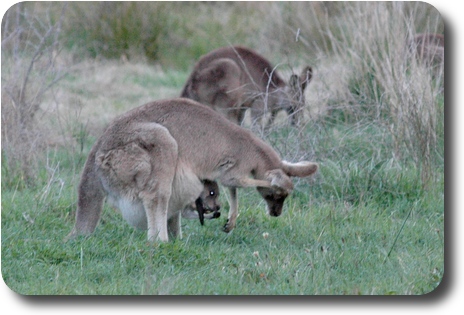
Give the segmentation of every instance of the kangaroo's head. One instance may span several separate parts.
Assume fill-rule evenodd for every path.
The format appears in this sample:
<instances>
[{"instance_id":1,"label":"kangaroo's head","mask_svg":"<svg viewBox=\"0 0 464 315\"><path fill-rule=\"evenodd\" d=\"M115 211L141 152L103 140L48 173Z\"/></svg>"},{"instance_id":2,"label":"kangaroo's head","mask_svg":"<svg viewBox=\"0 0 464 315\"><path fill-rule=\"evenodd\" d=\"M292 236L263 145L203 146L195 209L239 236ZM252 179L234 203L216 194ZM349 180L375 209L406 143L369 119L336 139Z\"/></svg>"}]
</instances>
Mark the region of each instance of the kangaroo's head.
<instances>
[{"instance_id":1,"label":"kangaroo's head","mask_svg":"<svg viewBox=\"0 0 464 315\"><path fill-rule=\"evenodd\" d=\"M204 188L199 198L201 200L203 208L206 214L212 213L211 217L216 219L220 215L219 211L221 206L219 200L218 201L220 192L217 182L208 180L203 180Z\"/></svg>"},{"instance_id":2,"label":"kangaroo's head","mask_svg":"<svg viewBox=\"0 0 464 315\"><path fill-rule=\"evenodd\" d=\"M282 102L281 107L284 108L291 117L291 121L294 126L298 123L298 119L302 114L302 110L304 106L305 102L305 98L304 94L305 90L312 78L313 71L311 67L307 65L303 70L299 76L292 74L289 80L289 82L285 90L286 98L280 101Z\"/></svg>"},{"instance_id":3,"label":"kangaroo's head","mask_svg":"<svg viewBox=\"0 0 464 315\"><path fill-rule=\"evenodd\" d=\"M282 212L284 202L287 197L291 191L291 190L282 189L278 187L268 188L258 187L257 189L258 191L266 202L268 214L275 217L280 216Z\"/></svg>"},{"instance_id":4,"label":"kangaroo's head","mask_svg":"<svg viewBox=\"0 0 464 315\"><path fill-rule=\"evenodd\" d=\"M312 67L306 66L300 75L292 74L287 84L284 84L282 80L282 86L273 86L269 87L268 92L264 101L273 114L280 110L285 110L290 117L292 125L296 125L299 121L299 119L303 113L302 110L305 104L305 95L304 97L305 90L312 78Z\"/></svg>"},{"instance_id":5,"label":"kangaroo's head","mask_svg":"<svg viewBox=\"0 0 464 315\"><path fill-rule=\"evenodd\" d=\"M306 177L312 175L317 171L318 167L317 163L308 162L290 163L283 160L281 169L276 169L266 172L266 179L267 183L256 188L266 202L268 214L276 217L281 215L284 202L287 197L292 191L294 187L290 177Z\"/></svg>"},{"instance_id":6,"label":"kangaroo's head","mask_svg":"<svg viewBox=\"0 0 464 315\"><path fill-rule=\"evenodd\" d=\"M200 195L193 204L190 205L183 210L182 215L184 218L193 219L199 219L202 226L204 223L204 219L215 219L220 217L220 213L219 211L221 206L219 200L219 196L220 192L217 182L208 180L203 180L204 188Z\"/></svg>"}]
</instances>

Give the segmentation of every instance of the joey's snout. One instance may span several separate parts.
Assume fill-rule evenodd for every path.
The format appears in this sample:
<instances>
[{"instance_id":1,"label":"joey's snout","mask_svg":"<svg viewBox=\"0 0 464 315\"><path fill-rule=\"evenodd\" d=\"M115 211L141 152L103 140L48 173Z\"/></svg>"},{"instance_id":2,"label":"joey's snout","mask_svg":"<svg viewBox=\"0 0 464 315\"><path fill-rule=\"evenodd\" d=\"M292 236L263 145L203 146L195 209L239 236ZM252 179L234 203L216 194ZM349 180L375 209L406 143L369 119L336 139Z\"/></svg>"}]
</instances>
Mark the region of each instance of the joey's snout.
<instances>
[{"instance_id":1,"label":"joey's snout","mask_svg":"<svg viewBox=\"0 0 464 315\"><path fill-rule=\"evenodd\" d=\"M215 219L220 217L220 208L221 208L219 204L217 204L213 206L208 208L206 212L207 217L205 216L206 218L211 219Z\"/></svg>"}]
</instances>

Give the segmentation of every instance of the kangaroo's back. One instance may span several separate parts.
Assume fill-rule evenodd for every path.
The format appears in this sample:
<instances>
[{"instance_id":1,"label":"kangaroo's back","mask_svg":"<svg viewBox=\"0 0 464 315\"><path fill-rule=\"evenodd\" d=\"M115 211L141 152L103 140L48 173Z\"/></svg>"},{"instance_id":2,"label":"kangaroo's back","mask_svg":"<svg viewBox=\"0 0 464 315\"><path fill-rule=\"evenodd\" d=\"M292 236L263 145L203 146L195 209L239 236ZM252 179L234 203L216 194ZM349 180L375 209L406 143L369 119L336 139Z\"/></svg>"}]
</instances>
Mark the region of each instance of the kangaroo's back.
<instances>
[{"instance_id":1,"label":"kangaroo's back","mask_svg":"<svg viewBox=\"0 0 464 315\"><path fill-rule=\"evenodd\" d=\"M266 152L265 156L271 156L271 163L280 163L280 157L265 143L250 131L240 127L226 119L221 115L207 106L185 98L151 102L134 109L121 116L110 125L105 132L109 134L117 134L119 130L127 130L127 125L149 122L157 123L165 127L177 142L179 158L184 159L202 169L210 169L217 168L217 164L225 156L251 156L257 151Z\"/></svg>"},{"instance_id":2,"label":"kangaroo's back","mask_svg":"<svg viewBox=\"0 0 464 315\"><path fill-rule=\"evenodd\" d=\"M224 47L216 50L205 56L205 63L209 62L209 59L224 58L229 58L235 61L240 66L247 76L249 80L253 80L263 90L266 86L270 86L272 88L285 86L285 82L275 70L271 63L262 56L247 48L239 46L233 47Z\"/></svg>"},{"instance_id":3,"label":"kangaroo's back","mask_svg":"<svg viewBox=\"0 0 464 315\"><path fill-rule=\"evenodd\" d=\"M222 58L226 58L234 60L244 73L247 82L254 84L254 88L263 91L268 86L272 88L281 87L285 87L285 82L275 70L271 63L263 57L255 52L245 47L239 46L228 46L226 47L218 48L203 56L198 62L194 71L202 69L212 62L214 60Z\"/></svg>"},{"instance_id":4,"label":"kangaroo's back","mask_svg":"<svg viewBox=\"0 0 464 315\"><path fill-rule=\"evenodd\" d=\"M166 127L176 140L188 139L188 141L194 141L207 142L215 139L228 140L232 134L236 135L241 133L246 131L225 119L219 114L210 108L197 102L187 99L182 98L178 99L163 100L151 102L136 108L124 114L118 118L108 127L106 132L113 133L129 124L147 122L154 122Z\"/></svg>"}]
</instances>

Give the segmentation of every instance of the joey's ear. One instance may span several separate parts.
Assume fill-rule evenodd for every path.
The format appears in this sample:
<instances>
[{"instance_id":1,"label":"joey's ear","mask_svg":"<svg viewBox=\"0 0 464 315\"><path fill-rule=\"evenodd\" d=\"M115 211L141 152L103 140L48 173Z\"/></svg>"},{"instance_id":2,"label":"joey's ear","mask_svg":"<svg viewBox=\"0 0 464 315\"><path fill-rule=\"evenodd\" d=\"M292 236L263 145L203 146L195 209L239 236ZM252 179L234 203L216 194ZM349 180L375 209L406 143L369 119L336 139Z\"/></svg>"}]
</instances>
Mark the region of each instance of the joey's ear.
<instances>
[{"instance_id":1,"label":"joey's ear","mask_svg":"<svg viewBox=\"0 0 464 315\"><path fill-rule=\"evenodd\" d=\"M270 171L266 173L267 178L270 182L272 187L277 187L283 189L288 192L292 190L293 190L293 184L290 178L285 174L283 170L279 169L275 169Z\"/></svg>"},{"instance_id":2,"label":"joey's ear","mask_svg":"<svg viewBox=\"0 0 464 315\"><path fill-rule=\"evenodd\" d=\"M305 177L309 176L313 174L317 171L318 167L318 164L313 162L303 161L296 163L291 163L286 161L282 161L283 166L283 170L288 176L295 177Z\"/></svg>"}]
</instances>

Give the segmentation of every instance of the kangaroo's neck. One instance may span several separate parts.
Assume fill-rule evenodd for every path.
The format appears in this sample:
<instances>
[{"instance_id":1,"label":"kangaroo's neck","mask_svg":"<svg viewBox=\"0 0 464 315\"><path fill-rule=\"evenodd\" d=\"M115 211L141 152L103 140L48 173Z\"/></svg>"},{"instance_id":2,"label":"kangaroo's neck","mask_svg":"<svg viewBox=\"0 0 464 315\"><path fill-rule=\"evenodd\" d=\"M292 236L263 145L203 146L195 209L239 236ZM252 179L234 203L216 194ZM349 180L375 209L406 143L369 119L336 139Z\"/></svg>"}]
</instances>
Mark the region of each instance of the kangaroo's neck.
<instances>
[{"instance_id":1,"label":"kangaroo's neck","mask_svg":"<svg viewBox=\"0 0 464 315\"><path fill-rule=\"evenodd\" d=\"M258 138L253 138L253 145L254 143L253 149L248 151L248 154L252 156L254 168L252 169L251 174L255 179L265 179L267 172L271 170L281 168L281 159L279 155L265 142Z\"/></svg>"}]
</instances>

